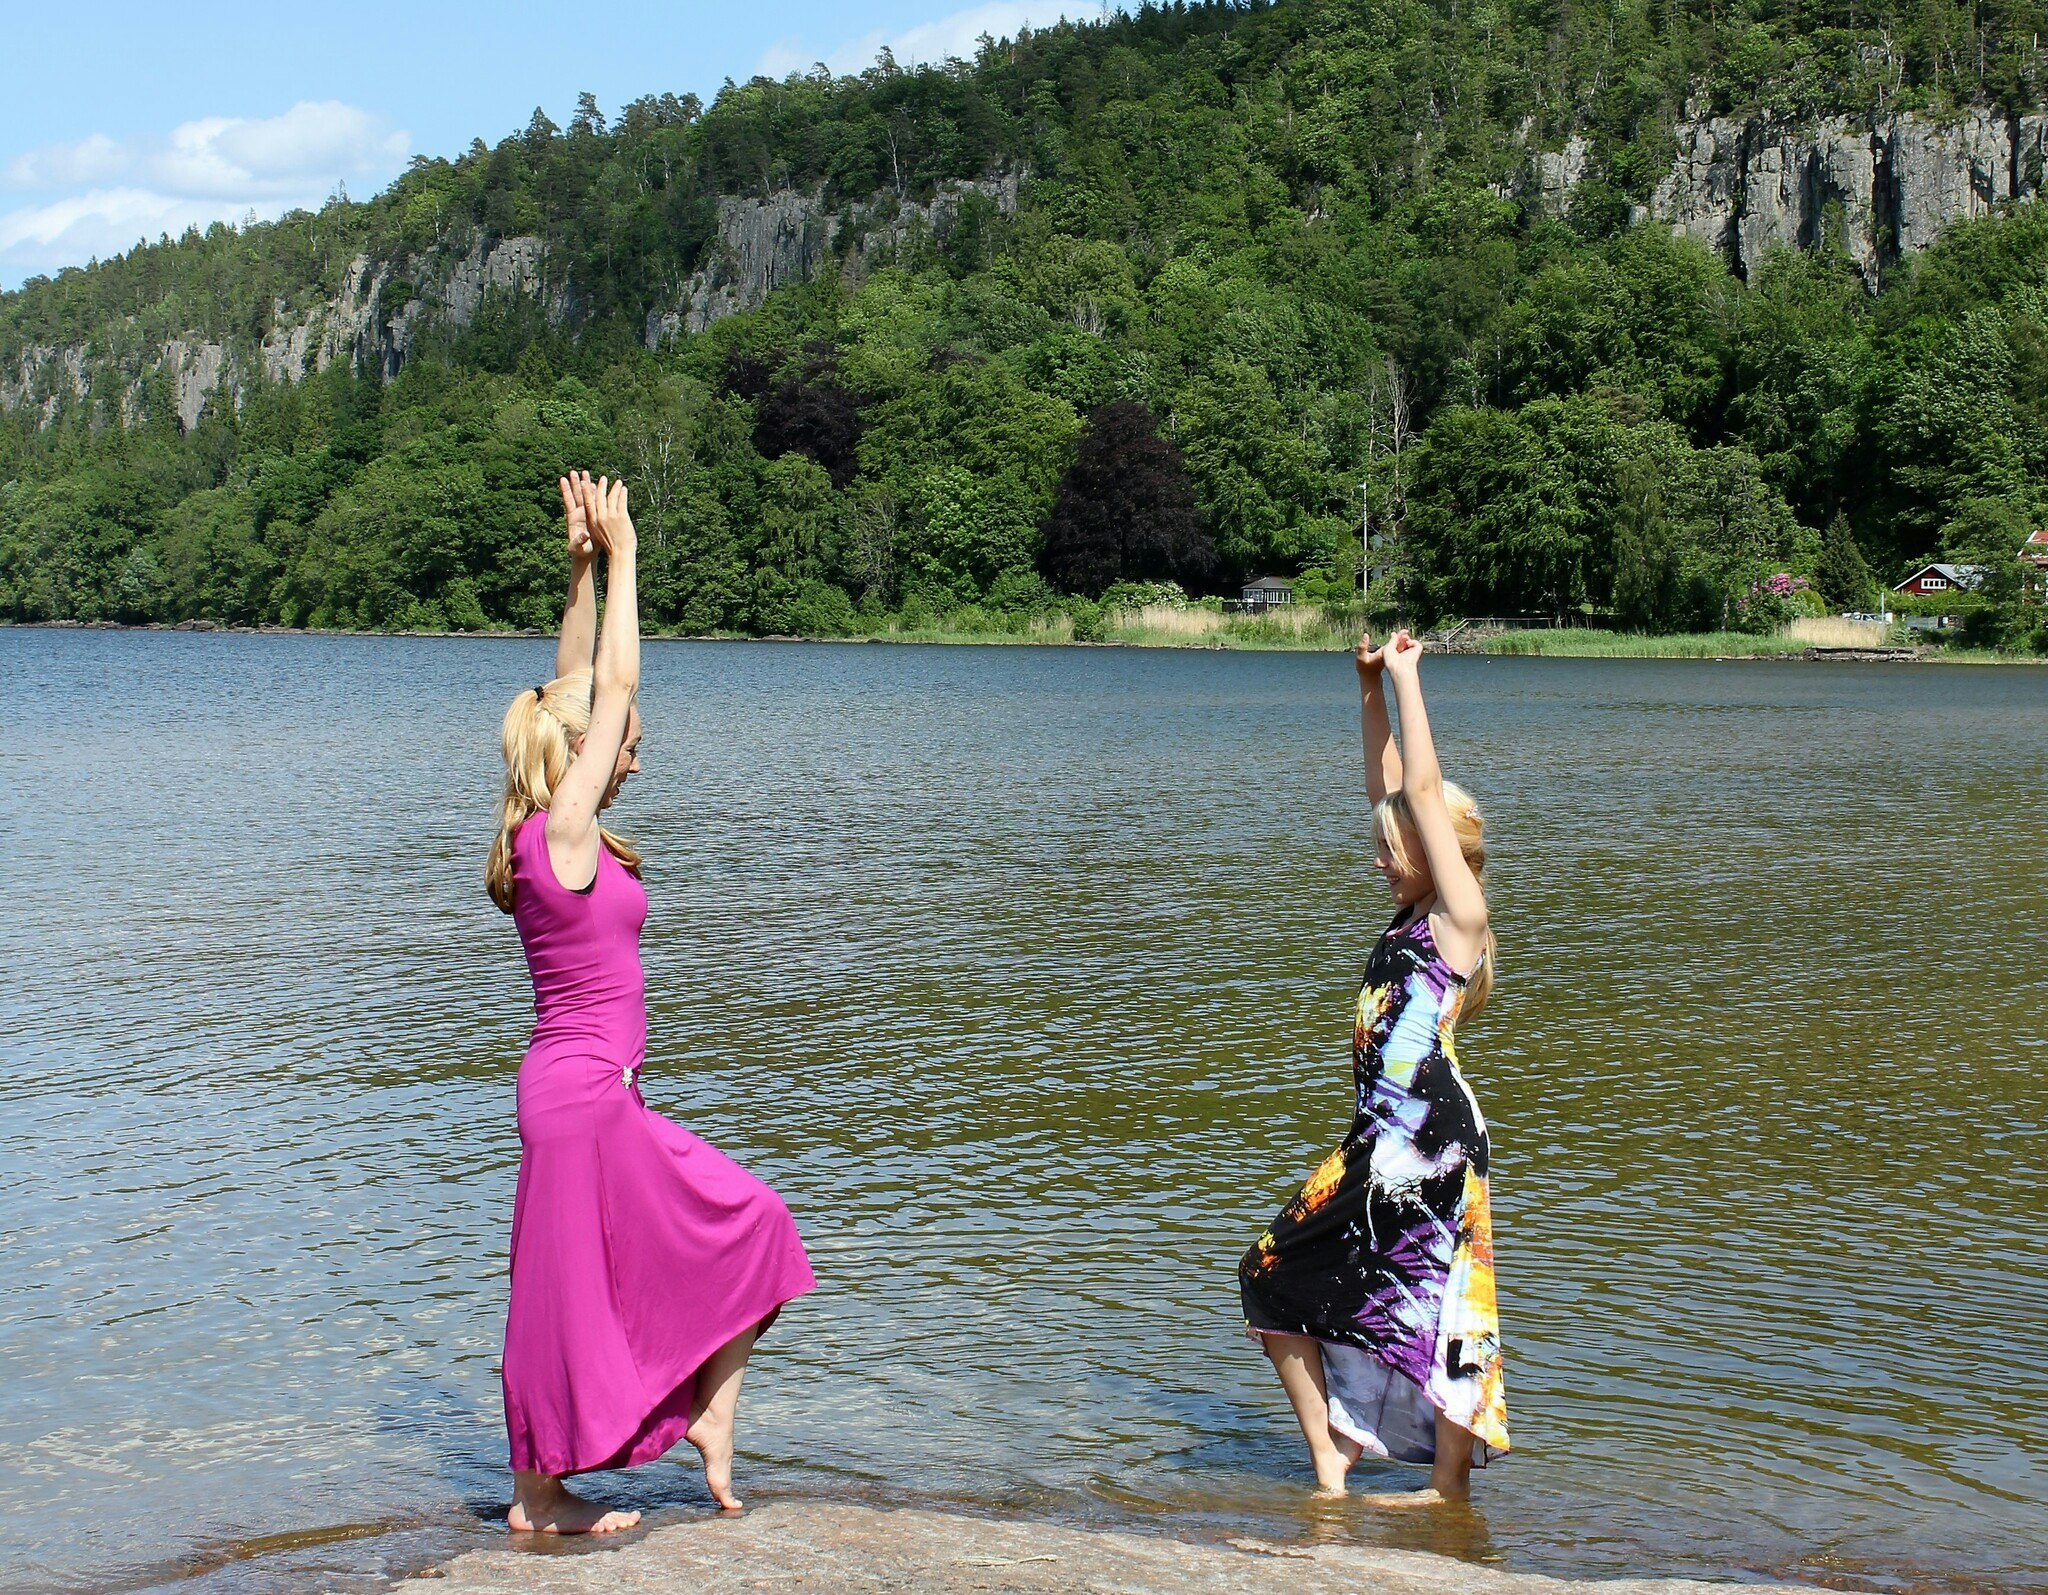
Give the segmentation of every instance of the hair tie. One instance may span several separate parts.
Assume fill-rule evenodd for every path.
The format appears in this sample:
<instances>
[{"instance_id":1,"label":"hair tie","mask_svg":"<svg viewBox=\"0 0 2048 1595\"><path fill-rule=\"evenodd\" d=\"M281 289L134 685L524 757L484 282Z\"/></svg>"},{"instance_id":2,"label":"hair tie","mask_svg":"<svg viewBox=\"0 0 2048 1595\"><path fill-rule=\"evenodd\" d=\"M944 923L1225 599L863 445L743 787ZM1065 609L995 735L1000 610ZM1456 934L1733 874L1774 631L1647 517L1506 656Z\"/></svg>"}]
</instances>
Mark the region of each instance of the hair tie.
<instances>
[{"instance_id":1,"label":"hair tie","mask_svg":"<svg viewBox=\"0 0 2048 1595\"><path fill-rule=\"evenodd\" d=\"M536 707L540 706L545 695L546 683L532 689L536 700Z\"/></svg>"}]
</instances>

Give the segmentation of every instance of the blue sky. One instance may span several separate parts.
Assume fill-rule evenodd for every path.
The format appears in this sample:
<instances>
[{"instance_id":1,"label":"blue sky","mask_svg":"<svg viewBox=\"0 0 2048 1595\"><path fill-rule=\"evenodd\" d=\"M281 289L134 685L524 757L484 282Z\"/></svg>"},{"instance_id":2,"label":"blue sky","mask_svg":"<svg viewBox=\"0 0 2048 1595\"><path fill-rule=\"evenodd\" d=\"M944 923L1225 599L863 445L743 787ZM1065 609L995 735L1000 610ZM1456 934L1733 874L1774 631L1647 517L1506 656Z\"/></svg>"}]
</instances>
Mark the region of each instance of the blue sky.
<instances>
[{"instance_id":1,"label":"blue sky","mask_svg":"<svg viewBox=\"0 0 2048 1595\"><path fill-rule=\"evenodd\" d=\"M537 104L565 123L581 90L591 90L608 113L642 93L695 91L708 101L725 79L801 70L822 59L836 71L859 71L886 42L907 62L971 53L976 36L1100 12L1099 0L788 0L766 5L620 0L581 5L515 0L489 6L405 5L376 0L336 8L214 3L184 7L130 1L10 7L6 44L17 69L0 101L0 287L188 226L316 206L342 181L360 198L381 189L414 153L455 155L478 135L491 142L523 126Z\"/></svg>"}]
</instances>

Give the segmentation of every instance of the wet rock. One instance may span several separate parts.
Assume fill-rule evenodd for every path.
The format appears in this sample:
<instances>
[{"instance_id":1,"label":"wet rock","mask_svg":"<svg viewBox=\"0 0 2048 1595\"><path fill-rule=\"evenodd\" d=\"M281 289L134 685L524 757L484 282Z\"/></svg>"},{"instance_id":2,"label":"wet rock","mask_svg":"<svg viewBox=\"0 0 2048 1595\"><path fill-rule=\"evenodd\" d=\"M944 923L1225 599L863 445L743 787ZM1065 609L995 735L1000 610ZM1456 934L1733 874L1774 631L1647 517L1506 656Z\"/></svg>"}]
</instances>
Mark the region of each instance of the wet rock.
<instances>
[{"instance_id":1,"label":"wet rock","mask_svg":"<svg viewBox=\"0 0 2048 1595\"><path fill-rule=\"evenodd\" d=\"M937 1511L791 1501L771 1503L733 1519L708 1517L639 1534L625 1544L553 1542L466 1555L398 1589L440 1595L521 1595L527 1592L673 1592L719 1595L770 1589L945 1595L970 1591L1014 1595L1489 1595L1725 1595L1726 1585L1682 1580L1585 1581L1511 1572L1425 1553L1324 1545L1276 1545L1244 1538L1221 1544L1062 1527L1043 1522L990 1520Z\"/></svg>"}]
</instances>

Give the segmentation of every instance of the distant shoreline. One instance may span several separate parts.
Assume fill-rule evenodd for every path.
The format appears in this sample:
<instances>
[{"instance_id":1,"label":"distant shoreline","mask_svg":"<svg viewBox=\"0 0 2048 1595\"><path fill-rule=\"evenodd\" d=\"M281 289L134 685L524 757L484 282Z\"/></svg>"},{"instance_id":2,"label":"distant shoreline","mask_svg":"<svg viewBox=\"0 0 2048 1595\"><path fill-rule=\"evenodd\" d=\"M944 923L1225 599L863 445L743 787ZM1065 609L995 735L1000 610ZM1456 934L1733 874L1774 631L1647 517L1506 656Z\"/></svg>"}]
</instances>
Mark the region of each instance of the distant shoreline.
<instances>
[{"instance_id":1,"label":"distant shoreline","mask_svg":"<svg viewBox=\"0 0 2048 1595\"><path fill-rule=\"evenodd\" d=\"M1557 630L1510 632L1488 638L1481 646L1445 650L1468 657L1675 660L1702 662L1813 662L2048 666L2048 657L1937 647L1815 647L1760 637L1718 647L1723 633L1628 637L1624 646L1614 646L1612 633L1586 631L1582 645L1574 646L1574 627ZM1341 652L1342 647L1303 640L1289 642L1239 638L1215 642L1163 637L1089 640L1034 634L930 630L833 636L779 634L642 632L646 642L873 644L1163 650L1214 652ZM261 636L484 641L527 641L552 637L555 632L516 628L483 630L381 630L224 624L204 621L137 623L61 620L57 621L0 621L0 630L40 630Z\"/></svg>"}]
</instances>

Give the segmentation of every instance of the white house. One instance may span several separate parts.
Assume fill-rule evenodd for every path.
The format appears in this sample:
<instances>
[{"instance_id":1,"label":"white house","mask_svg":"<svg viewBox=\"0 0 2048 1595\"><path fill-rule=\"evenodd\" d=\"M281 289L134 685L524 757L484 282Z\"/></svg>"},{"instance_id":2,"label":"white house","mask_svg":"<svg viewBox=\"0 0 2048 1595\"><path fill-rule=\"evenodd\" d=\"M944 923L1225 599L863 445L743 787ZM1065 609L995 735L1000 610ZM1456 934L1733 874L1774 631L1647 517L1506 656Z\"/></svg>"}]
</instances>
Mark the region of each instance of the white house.
<instances>
[{"instance_id":1,"label":"white house","mask_svg":"<svg viewBox=\"0 0 2048 1595\"><path fill-rule=\"evenodd\" d=\"M1291 580L1266 575L1242 587L1242 600L1245 606L1252 609L1290 605L1294 602L1294 588Z\"/></svg>"}]
</instances>

